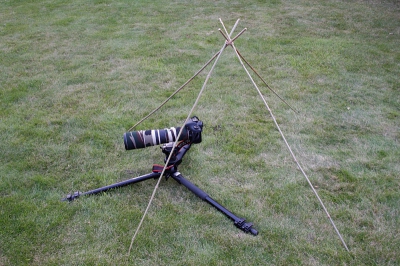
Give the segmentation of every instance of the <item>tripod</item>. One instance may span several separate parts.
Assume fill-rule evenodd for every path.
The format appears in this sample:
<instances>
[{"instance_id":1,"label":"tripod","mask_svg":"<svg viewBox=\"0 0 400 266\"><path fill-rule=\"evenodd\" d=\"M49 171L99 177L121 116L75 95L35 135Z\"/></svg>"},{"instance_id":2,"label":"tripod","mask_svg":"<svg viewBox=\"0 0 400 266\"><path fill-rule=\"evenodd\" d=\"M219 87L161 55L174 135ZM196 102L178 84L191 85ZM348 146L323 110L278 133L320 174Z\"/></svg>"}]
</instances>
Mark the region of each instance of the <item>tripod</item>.
<instances>
[{"instance_id":1,"label":"tripod","mask_svg":"<svg viewBox=\"0 0 400 266\"><path fill-rule=\"evenodd\" d=\"M182 159L193 143L201 143L201 137L202 123L196 118L192 118L196 125L199 121L201 123L201 127L193 127L194 122L187 123L184 129L189 133L188 138L180 141L173 150L173 142L162 145L161 149L168 159L172 152L171 158L168 163L164 172L164 175L167 180L170 176L179 183L187 188L197 196L211 205L224 214L229 218L234 221L234 225L246 233L250 233L253 235L258 235L258 231L252 227L253 223L246 223L245 219L237 216L214 200L210 196L187 179L179 172L177 168L182 161ZM64 201L72 201L81 196L88 195L98 194L102 192L140 182L149 179L155 178L160 178L164 167L164 165L160 165L154 164L151 173L140 176L85 192L75 192L62 199ZM128 149L127 139L125 135L125 141L126 149ZM140 147L145 147L147 144ZM155 144L154 142L149 145Z\"/></svg>"}]
</instances>

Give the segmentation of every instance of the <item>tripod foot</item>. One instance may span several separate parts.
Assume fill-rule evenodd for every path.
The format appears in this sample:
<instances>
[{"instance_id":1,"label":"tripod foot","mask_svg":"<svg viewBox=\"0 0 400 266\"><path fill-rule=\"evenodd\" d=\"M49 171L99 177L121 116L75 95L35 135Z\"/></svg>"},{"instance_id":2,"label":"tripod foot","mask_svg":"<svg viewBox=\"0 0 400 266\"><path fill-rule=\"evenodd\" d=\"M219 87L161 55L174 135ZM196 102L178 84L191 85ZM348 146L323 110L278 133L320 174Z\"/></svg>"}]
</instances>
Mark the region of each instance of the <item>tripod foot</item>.
<instances>
[{"instance_id":1,"label":"tripod foot","mask_svg":"<svg viewBox=\"0 0 400 266\"><path fill-rule=\"evenodd\" d=\"M243 231L247 233L251 233L252 235L256 236L258 235L258 231L252 227L253 225L253 223L247 223L246 224L245 219L239 219L234 222L234 225Z\"/></svg>"},{"instance_id":2,"label":"tripod foot","mask_svg":"<svg viewBox=\"0 0 400 266\"><path fill-rule=\"evenodd\" d=\"M62 201L68 201L70 202L79 197L82 193L78 191L77 191L72 194L68 194L67 197L62 199Z\"/></svg>"}]
</instances>

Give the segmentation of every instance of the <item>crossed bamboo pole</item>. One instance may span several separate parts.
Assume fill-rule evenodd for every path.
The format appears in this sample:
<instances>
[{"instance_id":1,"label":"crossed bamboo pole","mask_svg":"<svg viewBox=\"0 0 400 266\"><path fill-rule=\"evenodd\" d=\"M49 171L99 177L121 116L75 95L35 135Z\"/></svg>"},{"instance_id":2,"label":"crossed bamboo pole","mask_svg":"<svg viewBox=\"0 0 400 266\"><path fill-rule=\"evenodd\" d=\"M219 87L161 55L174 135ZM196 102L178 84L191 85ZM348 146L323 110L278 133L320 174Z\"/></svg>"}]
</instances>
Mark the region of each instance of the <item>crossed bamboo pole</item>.
<instances>
[{"instance_id":1,"label":"crossed bamboo pole","mask_svg":"<svg viewBox=\"0 0 400 266\"><path fill-rule=\"evenodd\" d=\"M311 182L309 178L298 161L278 124L274 115L263 95L247 69L243 62L244 61L266 86L271 91L292 110L296 113L299 113L266 83L266 82L242 55L234 45L234 41L242 35L247 29L246 27L233 38L230 37L236 28L239 21L238 18L229 35L222 20L219 19L223 27L224 33L220 28L219 31L226 40L222 48L198 71L180 87L174 92L158 107L152 111L129 129L128 131L132 130L141 123L156 112L179 92L197 76L215 59L216 59L204 82L196 100L191 109L184 123L189 119L199 100L204 90L214 68L219 58L226 47L231 46L235 52L240 63L244 69L258 93L274 122L294 161L307 181L309 185L330 221L342 243L345 249L349 252L349 250L345 242L323 202ZM154 198L161 179L160 177L155 187L147 207L137 228L132 238L128 253L129 256L135 239ZM162 177L171 158L172 152L171 152L165 163L164 167L160 176ZM172 150L176 147L177 141L174 142ZM179 139L181 132L178 135L177 140ZM184 127L185 123L181 126Z\"/></svg>"}]
</instances>

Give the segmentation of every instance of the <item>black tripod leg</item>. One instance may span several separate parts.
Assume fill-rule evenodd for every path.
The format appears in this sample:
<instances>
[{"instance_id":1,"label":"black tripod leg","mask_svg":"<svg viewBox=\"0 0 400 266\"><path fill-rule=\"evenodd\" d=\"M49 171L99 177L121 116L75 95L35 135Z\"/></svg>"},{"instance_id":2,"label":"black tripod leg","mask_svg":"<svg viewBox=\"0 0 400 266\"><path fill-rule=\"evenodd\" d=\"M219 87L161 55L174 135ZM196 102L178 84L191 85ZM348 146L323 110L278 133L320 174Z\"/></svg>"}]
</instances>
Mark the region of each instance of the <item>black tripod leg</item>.
<instances>
[{"instance_id":1,"label":"black tripod leg","mask_svg":"<svg viewBox=\"0 0 400 266\"><path fill-rule=\"evenodd\" d=\"M196 195L203 200L207 202L224 214L232 220L234 221L235 226L247 233L250 233L254 235L258 235L258 231L256 229L252 228L253 224L251 223L247 223L246 224L245 219L238 217L214 200L206 193L188 180L183 177L179 172L175 172L172 176L177 182L185 186L186 187Z\"/></svg>"},{"instance_id":2,"label":"black tripod leg","mask_svg":"<svg viewBox=\"0 0 400 266\"><path fill-rule=\"evenodd\" d=\"M62 199L62 201L72 201L77 198L84 195L91 195L96 194L107 191L111 189L117 188L125 186L143 181L148 179L155 178L159 178L161 174L162 173L152 173L148 174L136 177L123 181L110 185L99 188L85 192L74 192L73 194L69 194L66 198Z\"/></svg>"}]
</instances>

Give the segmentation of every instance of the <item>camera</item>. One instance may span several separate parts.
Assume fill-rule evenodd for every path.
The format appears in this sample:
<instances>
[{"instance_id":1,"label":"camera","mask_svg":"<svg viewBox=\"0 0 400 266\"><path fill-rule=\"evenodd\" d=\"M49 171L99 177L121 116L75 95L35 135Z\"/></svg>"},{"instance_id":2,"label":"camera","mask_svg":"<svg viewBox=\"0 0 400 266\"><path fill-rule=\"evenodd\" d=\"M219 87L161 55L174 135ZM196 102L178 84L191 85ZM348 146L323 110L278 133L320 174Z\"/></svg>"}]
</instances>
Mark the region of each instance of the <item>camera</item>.
<instances>
[{"instance_id":1,"label":"camera","mask_svg":"<svg viewBox=\"0 0 400 266\"><path fill-rule=\"evenodd\" d=\"M129 132L124 133L124 144L126 150L138 149L173 142L175 142L179 136L178 141L187 141L191 143L196 143L196 144L201 142L201 134L203 126L203 122L198 119L198 117L194 116L187 121L183 127L173 127L164 129L148 130L144 130Z\"/></svg>"}]
</instances>

